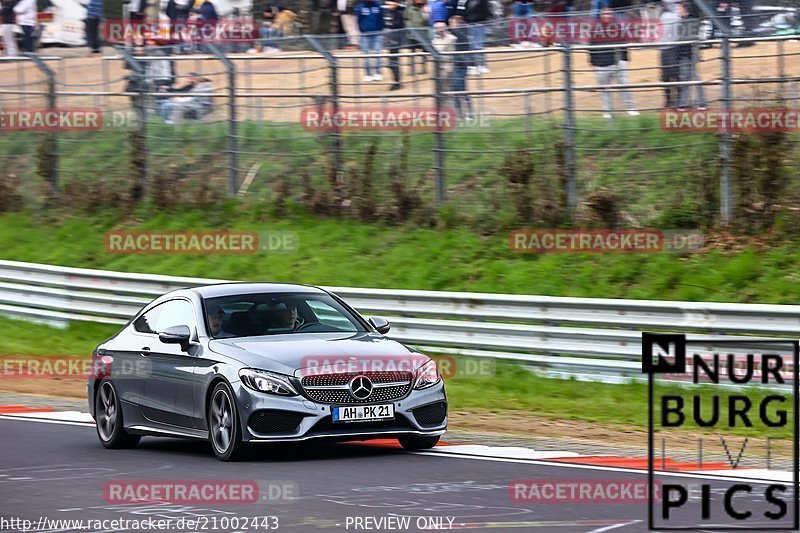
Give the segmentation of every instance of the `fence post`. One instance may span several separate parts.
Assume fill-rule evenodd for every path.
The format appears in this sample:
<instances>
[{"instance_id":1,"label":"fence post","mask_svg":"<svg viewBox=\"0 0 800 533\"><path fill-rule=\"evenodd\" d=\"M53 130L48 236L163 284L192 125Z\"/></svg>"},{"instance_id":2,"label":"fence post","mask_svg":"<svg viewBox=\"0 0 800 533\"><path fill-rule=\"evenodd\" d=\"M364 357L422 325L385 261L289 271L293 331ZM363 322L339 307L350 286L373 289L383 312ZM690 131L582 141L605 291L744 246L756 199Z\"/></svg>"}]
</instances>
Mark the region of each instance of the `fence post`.
<instances>
[{"instance_id":1,"label":"fence post","mask_svg":"<svg viewBox=\"0 0 800 533\"><path fill-rule=\"evenodd\" d=\"M321 54L328 63L330 67L330 94L331 106L334 116L337 116L339 111L339 96L338 65L335 56L328 50L312 35L304 35L305 39L317 53ZM341 134L337 121L333 121L333 126L331 132L330 156L332 164L333 177L337 185L341 183L342 163Z\"/></svg>"},{"instance_id":2,"label":"fence post","mask_svg":"<svg viewBox=\"0 0 800 533\"><path fill-rule=\"evenodd\" d=\"M217 59L221 61L225 67L228 77L229 115L228 149L229 153L229 195L236 198L238 187L238 131L237 114L236 91L236 67L219 48L214 43L206 43L207 47Z\"/></svg>"},{"instance_id":3,"label":"fence post","mask_svg":"<svg viewBox=\"0 0 800 533\"><path fill-rule=\"evenodd\" d=\"M146 192L148 179L147 148L147 111L144 94L148 88L141 83L146 80L145 71L139 60L132 55L128 49L118 45L117 49L123 57L125 63L133 73L130 75L137 81L135 85L140 95L132 102L137 118L136 140L139 144L136 148L136 159L132 160L132 166L139 171L136 177L135 195L138 195L138 199L144 196Z\"/></svg>"},{"instance_id":4,"label":"fence post","mask_svg":"<svg viewBox=\"0 0 800 533\"><path fill-rule=\"evenodd\" d=\"M731 34L730 24L720 16L716 10L711 8L706 0L694 0L695 4L703 15L710 19L715 29L719 31L721 36L722 73L722 92L723 112L729 114L732 102L730 38ZM720 179L720 224L724 227L729 225L731 219L733 193L731 183L732 134L724 130L720 137L720 162L721 166ZM689 92L694 85L686 85L685 90Z\"/></svg>"},{"instance_id":5,"label":"fence post","mask_svg":"<svg viewBox=\"0 0 800 533\"><path fill-rule=\"evenodd\" d=\"M55 129L51 129L47 134L45 138L46 145L40 153L39 158L46 157L48 162L39 161L39 169L45 173L42 177L48 180L52 197L56 196L58 192L59 153L58 144L58 137ZM51 68L36 54L26 52L24 55L32 60L36 66L44 75L47 81L47 105L49 109L53 109L57 108L56 88L56 79L55 74Z\"/></svg>"},{"instance_id":6,"label":"fence post","mask_svg":"<svg viewBox=\"0 0 800 533\"><path fill-rule=\"evenodd\" d=\"M732 148L732 133L723 129L720 140L720 158L721 162L720 183L720 220L721 226L726 227L730 224L732 213L733 194L731 180ZM731 79L732 75L729 34L727 30L723 33L721 46L722 60L722 92L723 110L727 116L730 112L733 98L732 93Z\"/></svg>"},{"instance_id":7,"label":"fence post","mask_svg":"<svg viewBox=\"0 0 800 533\"><path fill-rule=\"evenodd\" d=\"M446 200L446 180L445 159L444 132L442 131L441 122L438 117L441 117L444 99L443 91L442 68L442 56L432 45L427 37L422 34L417 28L411 28L410 30L414 38L417 42L421 44L424 50L432 56L434 64L435 104L437 117L436 128L434 132L434 149L436 180L436 201L437 207L443 206Z\"/></svg>"},{"instance_id":8,"label":"fence post","mask_svg":"<svg viewBox=\"0 0 800 533\"><path fill-rule=\"evenodd\" d=\"M565 151L564 158L566 169L567 189L566 193L568 214L571 221L574 216L577 208L578 196L576 178L575 141L574 107L572 73L572 57L571 44L567 42L564 46L563 63L564 88L565 138Z\"/></svg>"}]
</instances>

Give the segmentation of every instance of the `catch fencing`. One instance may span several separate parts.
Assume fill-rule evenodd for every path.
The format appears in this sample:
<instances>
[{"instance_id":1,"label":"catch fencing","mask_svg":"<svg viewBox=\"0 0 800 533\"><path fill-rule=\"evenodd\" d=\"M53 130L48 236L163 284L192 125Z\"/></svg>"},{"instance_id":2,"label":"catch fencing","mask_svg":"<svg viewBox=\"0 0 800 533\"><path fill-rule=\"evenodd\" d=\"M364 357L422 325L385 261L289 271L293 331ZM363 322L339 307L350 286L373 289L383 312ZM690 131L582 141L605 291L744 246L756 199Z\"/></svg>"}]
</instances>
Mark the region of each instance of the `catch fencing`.
<instances>
[{"instance_id":1,"label":"catch fencing","mask_svg":"<svg viewBox=\"0 0 800 533\"><path fill-rule=\"evenodd\" d=\"M710 347L719 339L797 338L800 334L800 306L547 297L543 296L327 287L365 315L385 315L391 323L390 337L428 352L522 361L557 373L577 375L597 374L630 376L641 373L641 331L673 331L704 334ZM222 282L217 280L73 268L0 260L0 314L62 327L74 320L110 324L124 324L154 297L175 289ZM731 353L745 354L754 347L743 344L731 349Z\"/></svg>"},{"instance_id":2,"label":"catch fencing","mask_svg":"<svg viewBox=\"0 0 800 533\"><path fill-rule=\"evenodd\" d=\"M384 32L384 53L369 54L343 49L343 36L302 36L270 39L263 48L248 50L254 43L226 43L120 49L105 57L39 56L0 60L0 107L96 108L103 112L102 131L0 132L0 159L5 172L17 175L25 199L36 204L43 190L103 205L134 191L138 193L182 182L199 194L230 194L262 199L302 199L326 189L342 204L354 203L367 212L399 211L409 197L436 210L447 203L480 219L482 215L500 216L512 208L524 187L540 223L554 223L582 211L598 190L611 190L621 204L621 220L606 221L609 225L642 227L655 222L667 209L684 210L691 226L710 211L727 223L737 208L736 174L747 174L752 152L738 152L736 133L665 131L661 117L667 88L685 88L688 108L780 107L797 110L800 76L800 43L795 35L707 38L680 42L694 47L698 58L696 80L662 82L661 54L665 42L615 44L616 53L628 52L627 83L600 83L590 55L611 46L571 42L548 45L512 37L509 19L490 25L484 51L436 51L429 29L408 29L399 34ZM315 127L302 120L308 110L395 110L401 108L455 110L454 128L436 126L398 131ZM789 134L781 143L777 164L791 176L788 191L796 191L797 135ZM192 72L205 81L208 90L188 104L185 95L165 94L161 82L182 86ZM380 59L382 80L365 80L364 61ZM468 61L471 69L464 79L455 71ZM472 64L479 55L486 69L475 73ZM605 92L613 97L611 111L602 107Z\"/></svg>"}]
</instances>

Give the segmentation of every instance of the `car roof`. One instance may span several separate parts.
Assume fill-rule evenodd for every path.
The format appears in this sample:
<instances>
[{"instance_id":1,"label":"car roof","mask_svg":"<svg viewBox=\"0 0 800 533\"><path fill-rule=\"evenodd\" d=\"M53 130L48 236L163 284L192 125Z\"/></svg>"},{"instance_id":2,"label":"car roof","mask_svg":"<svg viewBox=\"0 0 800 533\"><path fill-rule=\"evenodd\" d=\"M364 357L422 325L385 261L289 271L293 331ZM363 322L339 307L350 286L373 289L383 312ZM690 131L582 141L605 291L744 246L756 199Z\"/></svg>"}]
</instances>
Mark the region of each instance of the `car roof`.
<instances>
[{"instance_id":1,"label":"car roof","mask_svg":"<svg viewBox=\"0 0 800 533\"><path fill-rule=\"evenodd\" d=\"M204 299L211 298L249 294L272 293L312 293L323 294L325 291L317 287L306 285L283 283L264 283L243 282L239 283L226 283L202 286L191 288Z\"/></svg>"}]
</instances>

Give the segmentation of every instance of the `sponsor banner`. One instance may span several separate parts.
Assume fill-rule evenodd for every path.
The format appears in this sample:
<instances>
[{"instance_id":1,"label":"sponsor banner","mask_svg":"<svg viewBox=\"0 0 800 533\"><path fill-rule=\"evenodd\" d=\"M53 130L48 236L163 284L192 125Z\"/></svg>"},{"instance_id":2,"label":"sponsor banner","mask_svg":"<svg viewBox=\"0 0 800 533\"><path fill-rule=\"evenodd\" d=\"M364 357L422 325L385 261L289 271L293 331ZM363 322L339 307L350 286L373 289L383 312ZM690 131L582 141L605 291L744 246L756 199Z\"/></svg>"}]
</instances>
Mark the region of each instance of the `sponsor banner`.
<instances>
[{"instance_id":1,"label":"sponsor banner","mask_svg":"<svg viewBox=\"0 0 800 533\"><path fill-rule=\"evenodd\" d=\"M677 110L665 110L661 112L661 126L664 131L756 133L762 132L792 132L800 130L800 111L790 109L768 108L759 109Z\"/></svg>"},{"instance_id":2,"label":"sponsor banner","mask_svg":"<svg viewBox=\"0 0 800 533\"><path fill-rule=\"evenodd\" d=\"M416 107L362 106L357 108L341 107L337 109L322 107L314 107L304 108L301 113L301 125L304 129L314 131L359 130L371 130L394 131L401 130L444 131L455 129L457 121L457 114L454 108Z\"/></svg>"}]
</instances>

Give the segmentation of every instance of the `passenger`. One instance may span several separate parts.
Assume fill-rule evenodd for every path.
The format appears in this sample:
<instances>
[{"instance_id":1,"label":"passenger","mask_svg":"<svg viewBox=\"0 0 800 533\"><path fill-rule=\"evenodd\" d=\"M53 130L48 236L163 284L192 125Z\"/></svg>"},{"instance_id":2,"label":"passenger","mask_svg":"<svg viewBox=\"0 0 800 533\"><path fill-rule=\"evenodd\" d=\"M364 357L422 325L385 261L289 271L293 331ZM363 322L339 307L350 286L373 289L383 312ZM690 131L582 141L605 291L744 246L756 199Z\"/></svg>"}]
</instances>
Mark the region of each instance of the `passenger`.
<instances>
[{"instance_id":1,"label":"passenger","mask_svg":"<svg viewBox=\"0 0 800 533\"><path fill-rule=\"evenodd\" d=\"M235 337L235 335L222 329L224 313L221 307L217 305L210 306L208 313L208 322L211 336L214 338L230 338Z\"/></svg>"}]
</instances>

